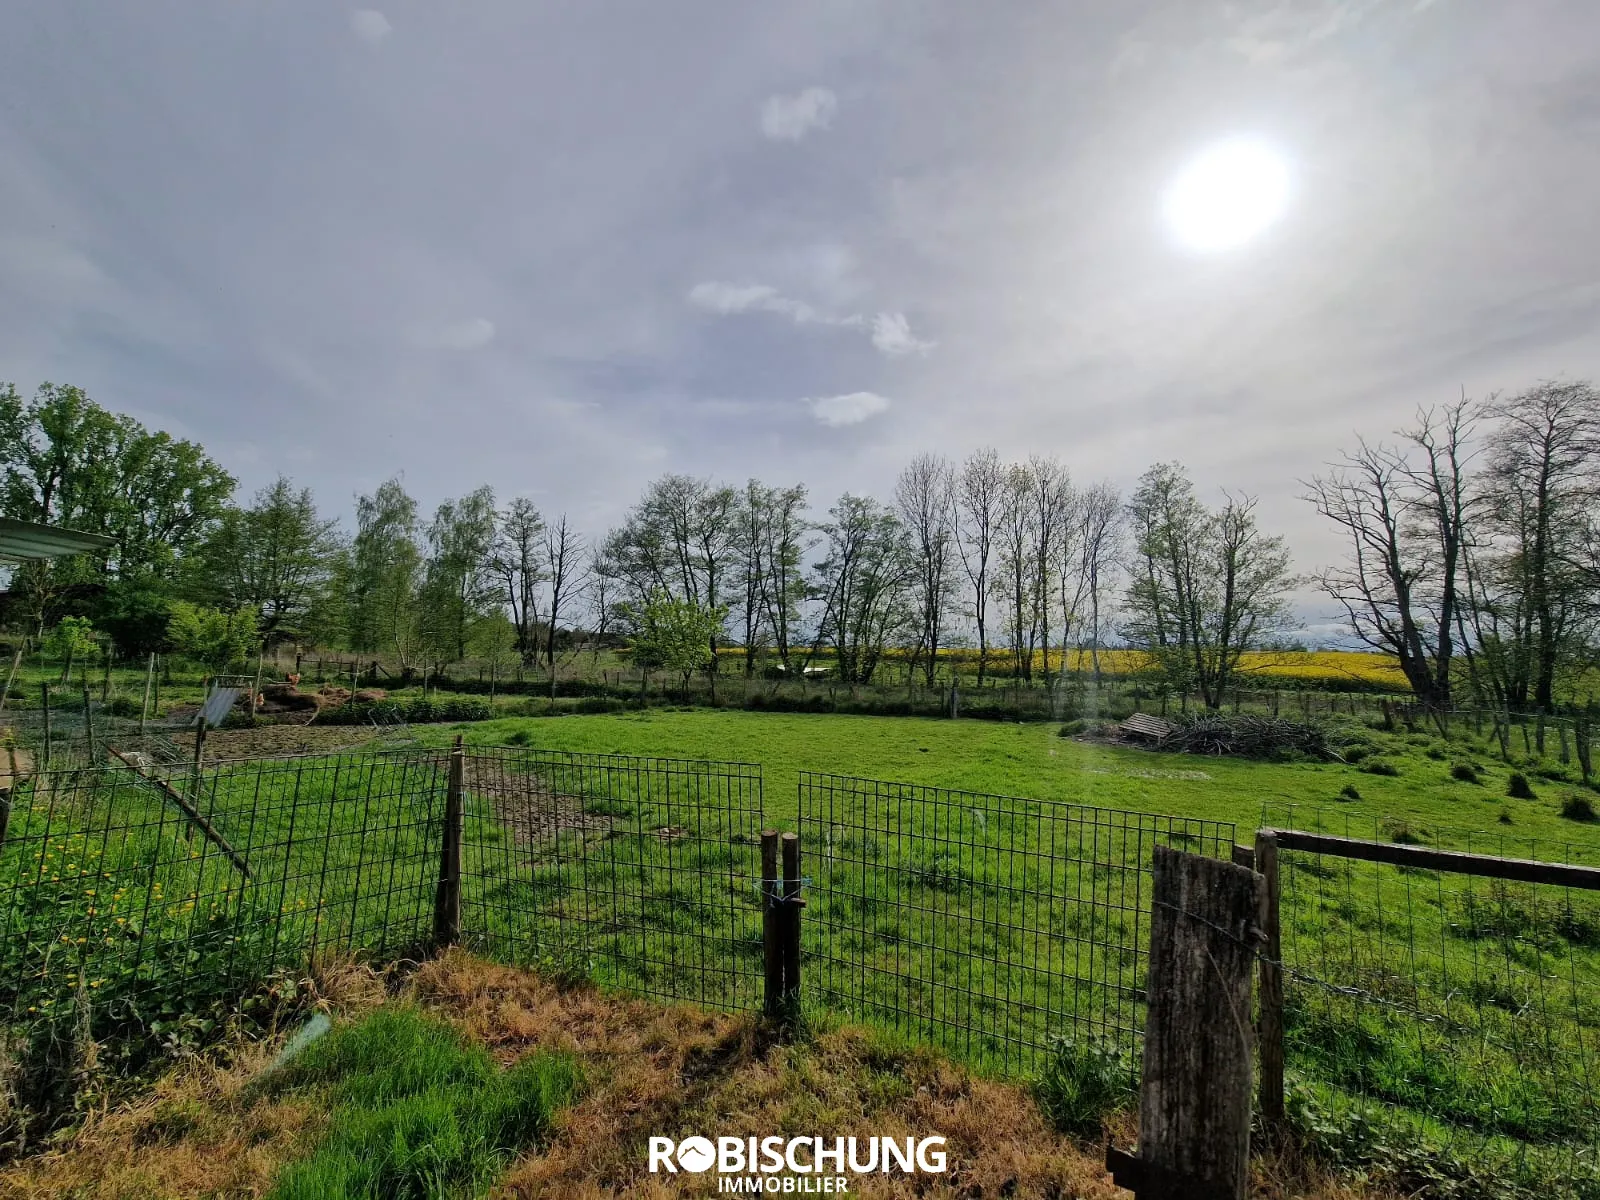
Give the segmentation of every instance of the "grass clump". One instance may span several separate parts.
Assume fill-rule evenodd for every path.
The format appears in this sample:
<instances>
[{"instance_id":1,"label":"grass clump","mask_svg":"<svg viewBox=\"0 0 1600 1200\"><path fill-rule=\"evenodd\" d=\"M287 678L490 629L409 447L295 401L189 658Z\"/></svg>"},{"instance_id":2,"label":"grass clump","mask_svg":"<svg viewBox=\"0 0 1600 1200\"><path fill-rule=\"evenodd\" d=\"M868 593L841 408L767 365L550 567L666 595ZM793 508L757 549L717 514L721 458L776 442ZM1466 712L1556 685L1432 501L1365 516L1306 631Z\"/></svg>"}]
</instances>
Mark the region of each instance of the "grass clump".
<instances>
[{"instance_id":1,"label":"grass clump","mask_svg":"<svg viewBox=\"0 0 1600 1200\"><path fill-rule=\"evenodd\" d=\"M1570 793L1564 796L1560 811L1561 817L1577 822L1591 823L1599 819L1593 804L1587 797L1574 793Z\"/></svg>"},{"instance_id":2,"label":"grass clump","mask_svg":"<svg viewBox=\"0 0 1600 1200\"><path fill-rule=\"evenodd\" d=\"M1108 1039L1059 1036L1054 1039L1053 1051L1033 1089L1038 1103L1049 1122L1061 1132L1082 1136L1098 1134L1103 1118L1131 1101L1136 1091L1136 1073L1130 1055L1121 1047Z\"/></svg>"},{"instance_id":3,"label":"grass clump","mask_svg":"<svg viewBox=\"0 0 1600 1200\"><path fill-rule=\"evenodd\" d=\"M312 1045L275 1083L274 1090L322 1088L333 1107L330 1130L314 1155L285 1169L270 1195L275 1200L338 1200L377 1196L424 1200L480 1194L498 1177L514 1154L545 1136L555 1112L575 1098L580 1084L575 1063L566 1056L540 1052L503 1071L482 1047L468 1044L452 1026L403 1005L380 1010Z\"/></svg>"},{"instance_id":4,"label":"grass clump","mask_svg":"<svg viewBox=\"0 0 1600 1200\"><path fill-rule=\"evenodd\" d=\"M1520 772L1513 772L1508 778L1507 795L1512 798L1528 800L1536 799L1536 796L1526 776Z\"/></svg>"},{"instance_id":5,"label":"grass clump","mask_svg":"<svg viewBox=\"0 0 1600 1200\"><path fill-rule=\"evenodd\" d=\"M1341 800L1354 801L1358 801L1362 798L1359 790L1352 784L1347 783L1340 790L1337 798Z\"/></svg>"},{"instance_id":6,"label":"grass clump","mask_svg":"<svg viewBox=\"0 0 1600 1200\"><path fill-rule=\"evenodd\" d=\"M1398 766L1386 759L1380 758L1371 758L1362 763L1359 769L1366 773L1378 776L1391 777L1398 777L1401 773Z\"/></svg>"},{"instance_id":7,"label":"grass clump","mask_svg":"<svg viewBox=\"0 0 1600 1200\"><path fill-rule=\"evenodd\" d=\"M1476 767L1469 763L1455 763L1451 768L1450 774L1452 779L1463 783L1477 784L1482 781Z\"/></svg>"}]
</instances>

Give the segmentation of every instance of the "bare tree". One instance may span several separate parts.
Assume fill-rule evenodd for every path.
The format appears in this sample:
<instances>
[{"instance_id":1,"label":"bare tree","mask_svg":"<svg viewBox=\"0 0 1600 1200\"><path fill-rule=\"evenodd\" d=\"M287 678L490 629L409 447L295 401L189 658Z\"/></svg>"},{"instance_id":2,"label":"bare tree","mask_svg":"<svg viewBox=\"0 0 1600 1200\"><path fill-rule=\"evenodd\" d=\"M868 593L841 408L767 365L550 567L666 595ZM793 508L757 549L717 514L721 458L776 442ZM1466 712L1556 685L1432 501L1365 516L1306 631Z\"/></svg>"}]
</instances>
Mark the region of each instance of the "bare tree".
<instances>
[{"instance_id":1,"label":"bare tree","mask_svg":"<svg viewBox=\"0 0 1600 1200\"><path fill-rule=\"evenodd\" d=\"M554 525L546 526L544 533L544 562L548 571L548 614L546 644L546 657L551 676L551 696L555 692L556 641L562 612L582 588L581 569L584 550L581 537L570 526L567 516L563 513Z\"/></svg>"},{"instance_id":2,"label":"bare tree","mask_svg":"<svg viewBox=\"0 0 1600 1200\"><path fill-rule=\"evenodd\" d=\"M828 550L816 569L816 593L822 602L822 612L815 639L832 643L841 680L849 684L870 683L889 641L914 620L908 592L914 570L905 532L894 513L873 499L846 495L830 510L831 521L823 527Z\"/></svg>"},{"instance_id":3,"label":"bare tree","mask_svg":"<svg viewBox=\"0 0 1600 1200\"><path fill-rule=\"evenodd\" d=\"M541 515L531 501L524 497L517 497L500 516L491 558L491 569L496 576L508 604L514 635L514 644L524 666L532 666L538 659L538 592L543 576L543 541L545 529Z\"/></svg>"},{"instance_id":4,"label":"bare tree","mask_svg":"<svg viewBox=\"0 0 1600 1200\"><path fill-rule=\"evenodd\" d=\"M1484 409L1496 421L1486 480L1488 527L1498 546L1485 565L1503 599L1519 610L1521 619L1510 620L1514 639L1508 658L1523 669L1511 671L1506 682L1510 705L1554 712L1556 679L1583 634L1582 623L1590 611L1583 572L1572 565L1578 557L1584 523L1600 496L1600 396L1590 384L1545 382L1503 401L1491 400Z\"/></svg>"},{"instance_id":5,"label":"bare tree","mask_svg":"<svg viewBox=\"0 0 1600 1200\"><path fill-rule=\"evenodd\" d=\"M918 659L925 653L924 674L928 687L934 684L939 649L950 599L953 566L955 474L951 464L941 456L921 453L902 472L895 486L895 500L898 514L908 536L915 564L914 599L918 615L917 637L910 670L915 671Z\"/></svg>"},{"instance_id":6,"label":"bare tree","mask_svg":"<svg viewBox=\"0 0 1600 1200\"><path fill-rule=\"evenodd\" d=\"M1013 662L1014 677L1032 681L1032 662L1038 635L1036 571L1033 560L1038 544L1038 536L1035 529L1036 511L1032 501L1032 473L1028 465L1014 464L1005 468L997 506L997 576L993 584L1005 608L1005 625Z\"/></svg>"},{"instance_id":7,"label":"bare tree","mask_svg":"<svg viewBox=\"0 0 1600 1200\"><path fill-rule=\"evenodd\" d=\"M1285 614L1285 595L1292 582L1284 539L1263 534L1256 525L1254 499L1226 496L1223 508L1213 514L1200 505L1181 466L1161 463L1147 472L1129 506L1141 537L1137 550L1145 565L1129 590L1128 607L1131 619L1125 633L1131 643L1151 653L1169 681L1196 688L1207 708L1218 709L1244 652L1256 647Z\"/></svg>"},{"instance_id":8,"label":"bare tree","mask_svg":"<svg viewBox=\"0 0 1600 1200\"><path fill-rule=\"evenodd\" d=\"M1474 422L1474 407L1465 397L1441 411L1419 409L1415 426L1401 434L1409 446L1400 449L1361 442L1356 452L1345 455L1330 476L1313 478L1306 497L1349 538L1349 557L1343 565L1323 570L1315 578L1325 592L1342 605L1355 637L1394 656L1422 706L1442 718L1451 705L1454 640L1464 615L1462 587L1466 565L1471 502L1467 470L1472 454L1467 445Z\"/></svg>"},{"instance_id":9,"label":"bare tree","mask_svg":"<svg viewBox=\"0 0 1600 1200\"><path fill-rule=\"evenodd\" d=\"M993 449L985 448L971 455L962 466L957 480L953 523L956 544L964 571L971 588L972 610L979 638L978 682L980 687L986 674L988 654L988 601L992 585L991 568L996 540L1004 473L997 454Z\"/></svg>"},{"instance_id":10,"label":"bare tree","mask_svg":"<svg viewBox=\"0 0 1600 1200\"><path fill-rule=\"evenodd\" d=\"M804 557L815 543L812 525L805 516L807 493L803 484L775 490L769 495L770 505L765 524L765 572L762 583L762 602L776 653L785 672L791 669L791 648L799 633L808 589L803 566Z\"/></svg>"},{"instance_id":11,"label":"bare tree","mask_svg":"<svg viewBox=\"0 0 1600 1200\"><path fill-rule=\"evenodd\" d=\"M1099 653L1102 627L1101 606L1111 581L1120 549L1118 541L1122 511L1121 497L1110 483L1100 483L1072 495L1069 535L1059 540L1058 553L1061 560L1059 583L1063 622L1062 637L1063 652L1075 634L1077 646L1090 648L1096 685L1101 681Z\"/></svg>"},{"instance_id":12,"label":"bare tree","mask_svg":"<svg viewBox=\"0 0 1600 1200\"><path fill-rule=\"evenodd\" d=\"M1061 573L1060 557L1068 548L1074 534L1070 517L1074 498L1067 470L1053 457L1032 456L1029 461L1025 478L1031 512L1031 534L1034 540L1030 555L1033 574L1031 604L1042 650L1043 679L1048 688L1051 681L1050 652L1054 586Z\"/></svg>"}]
</instances>

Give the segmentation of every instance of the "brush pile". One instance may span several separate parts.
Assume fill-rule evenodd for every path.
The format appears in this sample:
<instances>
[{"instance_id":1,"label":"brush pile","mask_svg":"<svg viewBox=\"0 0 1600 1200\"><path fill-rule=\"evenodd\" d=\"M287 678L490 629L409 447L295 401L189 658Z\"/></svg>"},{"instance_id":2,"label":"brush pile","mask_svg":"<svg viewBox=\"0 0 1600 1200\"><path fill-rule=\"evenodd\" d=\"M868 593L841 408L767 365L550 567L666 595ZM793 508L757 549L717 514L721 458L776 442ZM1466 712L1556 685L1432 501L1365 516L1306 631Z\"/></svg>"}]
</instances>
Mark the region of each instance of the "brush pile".
<instances>
[{"instance_id":1,"label":"brush pile","mask_svg":"<svg viewBox=\"0 0 1600 1200\"><path fill-rule=\"evenodd\" d=\"M1301 757L1326 761L1341 760L1327 729L1320 724L1266 716L1214 712L1198 714L1178 721L1158 746L1163 751L1272 760Z\"/></svg>"}]
</instances>

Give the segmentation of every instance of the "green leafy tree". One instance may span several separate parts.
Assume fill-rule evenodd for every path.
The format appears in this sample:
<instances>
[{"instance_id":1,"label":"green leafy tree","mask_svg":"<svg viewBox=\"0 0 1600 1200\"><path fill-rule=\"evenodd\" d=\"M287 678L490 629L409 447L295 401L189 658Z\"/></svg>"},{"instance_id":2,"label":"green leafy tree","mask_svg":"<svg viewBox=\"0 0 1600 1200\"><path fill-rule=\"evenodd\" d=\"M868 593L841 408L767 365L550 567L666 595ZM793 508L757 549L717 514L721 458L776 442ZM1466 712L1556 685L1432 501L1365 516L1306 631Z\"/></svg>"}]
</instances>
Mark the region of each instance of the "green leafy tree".
<instances>
[{"instance_id":1,"label":"green leafy tree","mask_svg":"<svg viewBox=\"0 0 1600 1200\"><path fill-rule=\"evenodd\" d=\"M493 609L499 593L491 566L498 519L491 489L484 487L458 500L441 503L428 530L429 551L419 601L423 635L429 655L436 667L465 659L473 626Z\"/></svg>"},{"instance_id":2,"label":"green leafy tree","mask_svg":"<svg viewBox=\"0 0 1600 1200\"><path fill-rule=\"evenodd\" d=\"M75 616L67 616L57 623L43 638L43 648L50 657L60 660L63 664L60 682L64 684L69 682L73 665L88 660L96 654L98 648L94 636L94 627L88 619Z\"/></svg>"},{"instance_id":3,"label":"green leafy tree","mask_svg":"<svg viewBox=\"0 0 1600 1200\"><path fill-rule=\"evenodd\" d=\"M74 595L99 594L109 582L145 579L170 585L187 555L193 552L223 516L235 482L194 443L149 431L131 417L107 412L76 387L42 383L32 402L24 402L12 384L0 389L0 514L25 521L57 525L109 536L114 544L104 553L31 564L19 572L16 582L31 617L40 630Z\"/></svg>"},{"instance_id":4,"label":"green leafy tree","mask_svg":"<svg viewBox=\"0 0 1600 1200\"><path fill-rule=\"evenodd\" d=\"M391 479L357 502L357 530L340 589L348 596L347 639L355 651L394 653L403 675L416 667L421 649L417 604L422 578L422 553L417 543L418 523L415 501L407 494L398 479Z\"/></svg>"},{"instance_id":5,"label":"green leafy tree","mask_svg":"<svg viewBox=\"0 0 1600 1200\"><path fill-rule=\"evenodd\" d=\"M631 640L633 660L647 674L654 669L681 673L685 697L691 675L697 670L710 671L714 662L713 639L728 617L726 607L710 608L690 600L680 600L659 589L633 616L633 632Z\"/></svg>"},{"instance_id":6,"label":"green leafy tree","mask_svg":"<svg viewBox=\"0 0 1600 1200\"><path fill-rule=\"evenodd\" d=\"M269 642L301 636L306 621L330 582L334 555L338 547L337 522L319 517L310 489L295 489L289 479L280 476L272 485L259 491L248 508L228 510L196 557L196 591L226 608L250 607L258 613L261 633Z\"/></svg>"},{"instance_id":7,"label":"green leafy tree","mask_svg":"<svg viewBox=\"0 0 1600 1200\"><path fill-rule=\"evenodd\" d=\"M256 615L248 609L229 611L199 606L186 601L175 601L172 605L167 631L168 640L174 648L188 657L202 663L214 672L223 672L231 665L246 663L254 653L258 642Z\"/></svg>"}]
</instances>

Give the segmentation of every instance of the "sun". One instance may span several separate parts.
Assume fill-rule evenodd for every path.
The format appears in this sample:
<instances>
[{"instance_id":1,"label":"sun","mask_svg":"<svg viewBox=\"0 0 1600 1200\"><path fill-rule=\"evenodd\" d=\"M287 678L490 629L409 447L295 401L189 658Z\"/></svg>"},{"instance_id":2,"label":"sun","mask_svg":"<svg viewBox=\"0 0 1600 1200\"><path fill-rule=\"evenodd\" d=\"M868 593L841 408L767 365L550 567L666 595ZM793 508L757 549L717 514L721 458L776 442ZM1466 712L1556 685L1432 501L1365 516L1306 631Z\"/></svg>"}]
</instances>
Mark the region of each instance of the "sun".
<instances>
[{"instance_id":1,"label":"sun","mask_svg":"<svg viewBox=\"0 0 1600 1200\"><path fill-rule=\"evenodd\" d=\"M1265 143L1245 138L1236 138L1214 144L1191 161L1168 187L1162 208L1167 225L1178 242L1194 252L1212 253L1235 248L1249 240L1281 217L1289 196L1289 170L1282 156Z\"/></svg>"}]
</instances>

